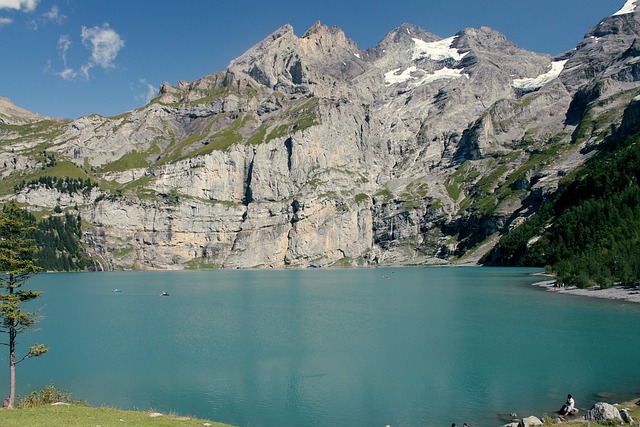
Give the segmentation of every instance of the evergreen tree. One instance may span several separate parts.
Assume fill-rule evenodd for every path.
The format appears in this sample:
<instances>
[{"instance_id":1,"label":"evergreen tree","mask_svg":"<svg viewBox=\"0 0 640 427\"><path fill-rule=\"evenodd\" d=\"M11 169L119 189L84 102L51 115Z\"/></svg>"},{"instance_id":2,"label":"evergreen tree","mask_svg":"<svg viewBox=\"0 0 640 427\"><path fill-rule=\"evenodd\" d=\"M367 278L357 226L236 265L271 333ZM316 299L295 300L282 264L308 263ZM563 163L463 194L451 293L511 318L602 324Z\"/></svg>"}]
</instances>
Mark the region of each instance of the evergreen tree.
<instances>
[{"instance_id":1,"label":"evergreen tree","mask_svg":"<svg viewBox=\"0 0 640 427\"><path fill-rule=\"evenodd\" d=\"M10 375L10 392L7 404L8 409L13 409L15 404L16 386L16 365L27 358L39 356L47 352L43 344L37 344L31 347L28 353L18 360L16 354L16 339L18 335L29 331L39 320L35 313L25 311L22 304L40 296L41 292L20 289L40 268L36 266L35 261L38 249L33 239L28 236L35 228L32 220L13 201L7 203L0 214L0 290L0 331L8 336L7 342L3 343L9 347Z\"/></svg>"}]
</instances>

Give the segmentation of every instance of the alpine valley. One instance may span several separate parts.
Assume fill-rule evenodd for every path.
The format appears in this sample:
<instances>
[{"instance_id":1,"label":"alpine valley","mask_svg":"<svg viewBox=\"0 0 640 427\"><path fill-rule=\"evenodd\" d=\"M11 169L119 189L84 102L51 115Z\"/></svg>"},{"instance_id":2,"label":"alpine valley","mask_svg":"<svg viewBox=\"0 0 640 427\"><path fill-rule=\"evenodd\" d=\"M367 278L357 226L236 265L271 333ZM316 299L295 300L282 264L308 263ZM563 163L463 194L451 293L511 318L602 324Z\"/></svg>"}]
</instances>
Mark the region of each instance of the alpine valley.
<instances>
[{"instance_id":1,"label":"alpine valley","mask_svg":"<svg viewBox=\"0 0 640 427\"><path fill-rule=\"evenodd\" d=\"M527 220L560 188L561 179L575 172L610 143L639 132L640 123L640 9L630 0L620 11L597 24L574 49L556 57L523 50L489 27L468 28L444 39L407 23L393 30L375 47L362 51L338 28L317 23L300 37L286 24L230 63L226 71L214 73L193 82L164 83L155 99L144 107L115 117L85 116L72 121L46 117L22 109L0 97L0 193L4 200L14 199L40 217L68 213L82 216L81 241L98 269L260 268L440 264L454 262L474 263L495 246L500 236Z\"/></svg>"}]
</instances>

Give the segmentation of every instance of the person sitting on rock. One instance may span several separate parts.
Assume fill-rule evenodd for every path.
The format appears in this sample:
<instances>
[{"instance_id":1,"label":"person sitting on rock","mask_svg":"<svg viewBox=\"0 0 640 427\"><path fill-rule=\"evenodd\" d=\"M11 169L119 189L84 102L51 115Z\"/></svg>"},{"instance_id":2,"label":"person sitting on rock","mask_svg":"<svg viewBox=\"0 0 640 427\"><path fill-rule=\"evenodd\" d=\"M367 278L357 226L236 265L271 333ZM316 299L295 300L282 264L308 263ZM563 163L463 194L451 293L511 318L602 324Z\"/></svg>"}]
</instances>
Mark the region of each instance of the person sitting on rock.
<instances>
[{"instance_id":1,"label":"person sitting on rock","mask_svg":"<svg viewBox=\"0 0 640 427\"><path fill-rule=\"evenodd\" d=\"M572 415L575 411L575 402L571 394L568 394L567 399L567 400L560 410L558 412L559 415L563 416Z\"/></svg>"}]
</instances>

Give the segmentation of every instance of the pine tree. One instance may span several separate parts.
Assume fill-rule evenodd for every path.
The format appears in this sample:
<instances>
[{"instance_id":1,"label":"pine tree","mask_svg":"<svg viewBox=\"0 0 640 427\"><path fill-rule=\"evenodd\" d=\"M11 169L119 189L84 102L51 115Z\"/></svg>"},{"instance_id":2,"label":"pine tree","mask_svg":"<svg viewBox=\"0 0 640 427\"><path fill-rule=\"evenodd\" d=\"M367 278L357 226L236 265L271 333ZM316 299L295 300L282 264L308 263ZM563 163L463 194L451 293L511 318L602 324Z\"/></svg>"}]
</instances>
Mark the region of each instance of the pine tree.
<instances>
[{"instance_id":1,"label":"pine tree","mask_svg":"<svg viewBox=\"0 0 640 427\"><path fill-rule=\"evenodd\" d=\"M23 309L23 304L40 296L41 292L20 289L40 268L36 266L35 261L38 250L33 239L28 236L35 228L32 220L13 201L7 203L0 214L0 290L0 332L8 334L8 340L3 344L9 347L10 374L10 394L5 406L9 409L13 409L15 404L16 386L16 365L28 358L39 356L47 352L43 344L37 344L31 347L28 353L18 360L16 356L16 339L18 335L29 331L39 320L35 313L28 312Z\"/></svg>"}]
</instances>

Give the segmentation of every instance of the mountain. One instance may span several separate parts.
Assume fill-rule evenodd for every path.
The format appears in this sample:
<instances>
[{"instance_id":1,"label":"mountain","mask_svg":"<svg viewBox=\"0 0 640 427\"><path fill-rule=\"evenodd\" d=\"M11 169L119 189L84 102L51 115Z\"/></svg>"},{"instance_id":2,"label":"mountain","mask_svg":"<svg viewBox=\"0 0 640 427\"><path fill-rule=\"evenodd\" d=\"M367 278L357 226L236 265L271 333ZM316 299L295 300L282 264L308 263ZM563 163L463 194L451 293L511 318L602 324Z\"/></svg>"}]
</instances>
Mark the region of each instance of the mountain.
<instances>
[{"instance_id":1,"label":"mountain","mask_svg":"<svg viewBox=\"0 0 640 427\"><path fill-rule=\"evenodd\" d=\"M5 97L0 96L0 123L7 125L17 125L46 120L48 118L19 107L13 104L11 100Z\"/></svg>"},{"instance_id":2,"label":"mountain","mask_svg":"<svg viewBox=\"0 0 640 427\"><path fill-rule=\"evenodd\" d=\"M371 49L362 50L338 28L317 23L298 38L289 24L278 29L229 64L227 69L191 82L164 83L157 97L144 107L115 117L87 116L70 122L30 116L22 123L0 120L0 164L4 164L1 193L45 214L77 210L83 218L83 241L101 268L244 268L418 264L474 262L494 245L500 236L532 216L558 188L559 181L595 155L613 132L635 131L633 119L620 126L640 88L640 12L631 0L620 11L597 24L573 50L555 57L527 51L511 43L503 34L486 27L464 29L444 39L410 24L402 24ZM74 192L63 192L38 182L42 176L71 178L88 184Z\"/></svg>"}]
</instances>

